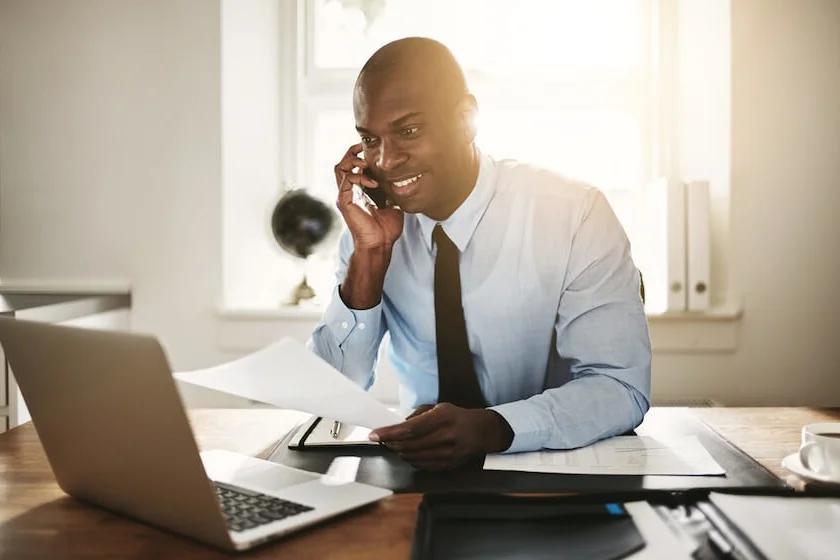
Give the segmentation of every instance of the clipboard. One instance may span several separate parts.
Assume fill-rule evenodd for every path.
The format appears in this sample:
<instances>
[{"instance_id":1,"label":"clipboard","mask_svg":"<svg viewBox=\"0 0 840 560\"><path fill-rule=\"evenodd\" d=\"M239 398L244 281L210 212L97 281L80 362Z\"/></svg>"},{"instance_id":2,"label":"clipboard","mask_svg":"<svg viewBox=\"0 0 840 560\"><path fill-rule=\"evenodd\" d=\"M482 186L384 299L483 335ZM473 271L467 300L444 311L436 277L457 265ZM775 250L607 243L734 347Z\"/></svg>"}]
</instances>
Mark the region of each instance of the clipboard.
<instances>
[{"instance_id":1,"label":"clipboard","mask_svg":"<svg viewBox=\"0 0 840 560\"><path fill-rule=\"evenodd\" d=\"M358 447L362 448L379 447L378 443L369 440L368 435L371 430L367 428L342 423L336 436L332 435L334 420L318 416L312 416L301 425L292 436L288 444L288 448L297 450L333 448L338 447Z\"/></svg>"},{"instance_id":2,"label":"clipboard","mask_svg":"<svg viewBox=\"0 0 840 560\"><path fill-rule=\"evenodd\" d=\"M567 475L510 471L483 470L483 461L456 469L442 472L418 470L401 459L397 453L384 446L370 445L334 445L291 447L289 441L304 435L298 430L287 434L269 456L270 460L289 466L318 473L327 473L335 457L349 455L361 457L357 481L391 489L396 492L428 493L433 492L506 492L526 493L565 492L578 494L604 492L644 492L655 490L679 491L698 488L783 487L784 483L754 459L733 445L685 409L660 409L656 415L649 415L635 433L642 435L672 437L695 435L716 461L726 472L726 476L701 476Z\"/></svg>"},{"instance_id":3,"label":"clipboard","mask_svg":"<svg viewBox=\"0 0 840 560\"><path fill-rule=\"evenodd\" d=\"M467 493L433 493L425 495L418 509L412 545L412 559L457 560L479 558L490 560L498 558L636 558L635 553L675 539L679 547L670 546L667 558L717 559L732 558L759 560L782 557L789 558L832 558L836 543L835 531L830 519L840 502L840 492L831 489L800 492L784 487L743 487L723 489L693 489L682 491L655 490L577 495L518 495ZM812 519L824 519L824 523L812 523L807 534L796 528L794 520L803 518L802 511L811 511ZM646 504L654 520L637 517L639 503ZM813 543L818 540L824 553L814 555ZM765 519L758 518L757 512L765 512ZM662 558L652 552L647 557ZM802 543L807 543L808 556Z\"/></svg>"}]
</instances>

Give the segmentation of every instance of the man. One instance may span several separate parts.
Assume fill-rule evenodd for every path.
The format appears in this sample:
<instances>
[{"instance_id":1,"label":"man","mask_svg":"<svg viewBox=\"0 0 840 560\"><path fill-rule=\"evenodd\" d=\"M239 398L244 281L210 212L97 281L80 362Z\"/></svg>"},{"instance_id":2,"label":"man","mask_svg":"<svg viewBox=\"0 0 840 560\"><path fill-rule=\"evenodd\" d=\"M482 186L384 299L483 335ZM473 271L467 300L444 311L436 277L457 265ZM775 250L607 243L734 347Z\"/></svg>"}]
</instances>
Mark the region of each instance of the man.
<instances>
[{"instance_id":1,"label":"man","mask_svg":"<svg viewBox=\"0 0 840 560\"><path fill-rule=\"evenodd\" d=\"M407 38L385 45L371 57L358 75L353 98L356 127L362 142L351 147L335 167L338 190L337 205L348 227L340 243L338 287L310 342L314 351L364 388L372 386L378 348L386 331L391 335L390 359L399 377L401 407L417 409L404 423L374 430L370 438L386 445L416 467L435 470L453 468L480 454L580 447L638 426L649 406L651 347L640 292L640 280L625 233L603 195L597 189L544 170L511 161L494 161L474 144L476 101L467 89L462 70L446 46L426 38ZM382 208L359 201L361 187L383 191L389 202Z\"/></svg>"}]
</instances>

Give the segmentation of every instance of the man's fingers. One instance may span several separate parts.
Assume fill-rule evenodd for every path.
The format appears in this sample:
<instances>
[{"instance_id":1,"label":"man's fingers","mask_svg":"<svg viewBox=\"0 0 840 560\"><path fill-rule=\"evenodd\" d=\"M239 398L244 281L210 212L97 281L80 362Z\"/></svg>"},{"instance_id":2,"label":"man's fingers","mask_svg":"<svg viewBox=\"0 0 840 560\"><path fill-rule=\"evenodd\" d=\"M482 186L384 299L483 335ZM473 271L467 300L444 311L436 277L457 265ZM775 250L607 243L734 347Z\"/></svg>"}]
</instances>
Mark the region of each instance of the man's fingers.
<instances>
[{"instance_id":1,"label":"man's fingers","mask_svg":"<svg viewBox=\"0 0 840 560\"><path fill-rule=\"evenodd\" d=\"M340 184L344 177L351 174L362 175L370 179L370 178L365 172L367 164L364 160L355 157L349 160L344 159L334 166L334 170L337 184Z\"/></svg>"},{"instance_id":2,"label":"man's fingers","mask_svg":"<svg viewBox=\"0 0 840 560\"><path fill-rule=\"evenodd\" d=\"M342 157L340 161L336 166L336 170L340 169L352 169L353 166L363 167L367 164L358 165L349 163L355 160L360 160L359 155L362 151L362 143L356 143L358 144L351 145Z\"/></svg>"},{"instance_id":3,"label":"man's fingers","mask_svg":"<svg viewBox=\"0 0 840 560\"><path fill-rule=\"evenodd\" d=\"M363 146L361 142L350 145L344 157L352 157L356 156L363 151Z\"/></svg>"},{"instance_id":4,"label":"man's fingers","mask_svg":"<svg viewBox=\"0 0 840 560\"><path fill-rule=\"evenodd\" d=\"M407 420L413 418L430 410L435 406L430 404L429 404L425 404L419 406L406 418Z\"/></svg>"},{"instance_id":5,"label":"man's fingers","mask_svg":"<svg viewBox=\"0 0 840 560\"><path fill-rule=\"evenodd\" d=\"M385 441L386 446L395 451L402 453L410 453L423 452L436 449L454 446L454 439L451 429L444 427L432 431L424 436L414 439Z\"/></svg>"},{"instance_id":6,"label":"man's fingers","mask_svg":"<svg viewBox=\"0 0 840 560\"><path fill-rule=\"evenodd\" d=\"M346 157L339 162L335 167L336 171L348 172L352 172L355 168L362 169L367 169L367 162L363 159L356 156Z\"/></svg>"},{"instance_id":7,"label":"man's fingers","mask_svg":"<svg viewBox=\"0 0 840 560\"><path fill-rule=\"evenodd\" d=\"M374 441L381 441L385 443L418 439L423 437L442 426L445 422L445 417L434 412L439 409L435 408L425 413L413 417L400 424L376 429L370 433Z\"/></svg>"},{"instance_id":8,"label":"man's fingers","mask_svg":"<svg viewBox=\"0 0 840 560\"><path fill-rule=\"evenodd\" d=\"M353 185L358 185L363 187L378 188L375 181L364 175L357 173L343 173L338 184L339 191L343 191L352 190Z\"/></svg>"},{"instance_id":9,"label":"man's fingers","mask_svg":"<svg viewBox=\"0 0 840 560\"><path fill-rule=\"evenodd\" d=\"M347 183L346 189L343 181L339 186L339 190L336 204L339 209L343 213L345 209L353 205L354 199L353 184Z\"/></svg>"},{"instance_id":10,"label":"man's fingers","mask_svg":"<svg viewBox=\"0 0 840 560\"><path fill-rule=\"evenodd\" d=\"M337 175L340 172L348 172L357 167L362 169L368 166L364 159L360 158L359 155L362 151L362 146L360 143L352 145L342 157L339 162L335 165L334 169Z\"/></svg>"},{"instance_id":11,"label":"man's fingers","mask_svg":"<svg viewBox=\"0 0 840 560\"><path fill-rule=\"evenodd\" d=\"M368 176L361 173L352 172L348 173L344 173L342 179L343 181L347 181L352 184L357 184L364 187L379 188L377 182Z\"/></svg>"}]
</instances>

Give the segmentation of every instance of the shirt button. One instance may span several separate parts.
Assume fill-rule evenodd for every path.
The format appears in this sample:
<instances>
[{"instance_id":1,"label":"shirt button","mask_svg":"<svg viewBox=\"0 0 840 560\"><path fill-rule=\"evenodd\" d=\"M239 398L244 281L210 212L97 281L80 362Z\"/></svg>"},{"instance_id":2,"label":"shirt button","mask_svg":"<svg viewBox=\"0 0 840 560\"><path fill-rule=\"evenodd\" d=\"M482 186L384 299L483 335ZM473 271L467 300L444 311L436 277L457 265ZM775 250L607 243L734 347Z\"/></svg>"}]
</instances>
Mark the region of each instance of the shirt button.
<instances>
[{"instance_id":1,"label":"shirt button","mask_svg":"<svg viewBox=\"0 0 840 560\"><path fill-rule=\"evenodd\" d=\"M366 325L362 322L363 323L359 323L357 326L358 329L363 330L365 329Z\"/></svg>"},{"instance_id":2,"label":"shirt button","mask_svg":"<svg viewBox=\"0 0 840 560\"><path fill-rule=\"evenodd\" d=\"M348 328L348 322L346 321L342 321L341 323L341 327L345 329Z\"/></svg>"}]
</instances>

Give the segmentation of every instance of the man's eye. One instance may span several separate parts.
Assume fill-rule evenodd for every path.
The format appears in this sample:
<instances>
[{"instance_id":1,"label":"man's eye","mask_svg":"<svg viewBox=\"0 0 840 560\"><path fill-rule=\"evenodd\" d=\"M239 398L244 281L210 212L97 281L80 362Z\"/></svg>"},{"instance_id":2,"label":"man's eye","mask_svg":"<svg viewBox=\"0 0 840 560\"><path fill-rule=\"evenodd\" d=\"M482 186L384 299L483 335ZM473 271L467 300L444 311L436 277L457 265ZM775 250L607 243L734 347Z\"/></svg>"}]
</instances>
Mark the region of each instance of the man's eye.
<instances>
[{"instance_id":1,"label":"man's eye","mask_svg":"<svg viewBox=\"0 0 840 560\"><path fill-rule=\"evenodd\" d=\"M412 127L407 127L400 129L399 134L403 137L412 137L416 135L419 131L419 126L414 126Z\"/></svg>"},{"instance_id":2,"label":"man's eye","mask_svg":"<svg viewBox=\"0 0 840 560\"><path fill-rule=\"evenodd\" d=\"M371 145L375 141L374 137L370 136L362 136L361 138L361 142L366 145Z\"/></svg>"}]
</instances>

